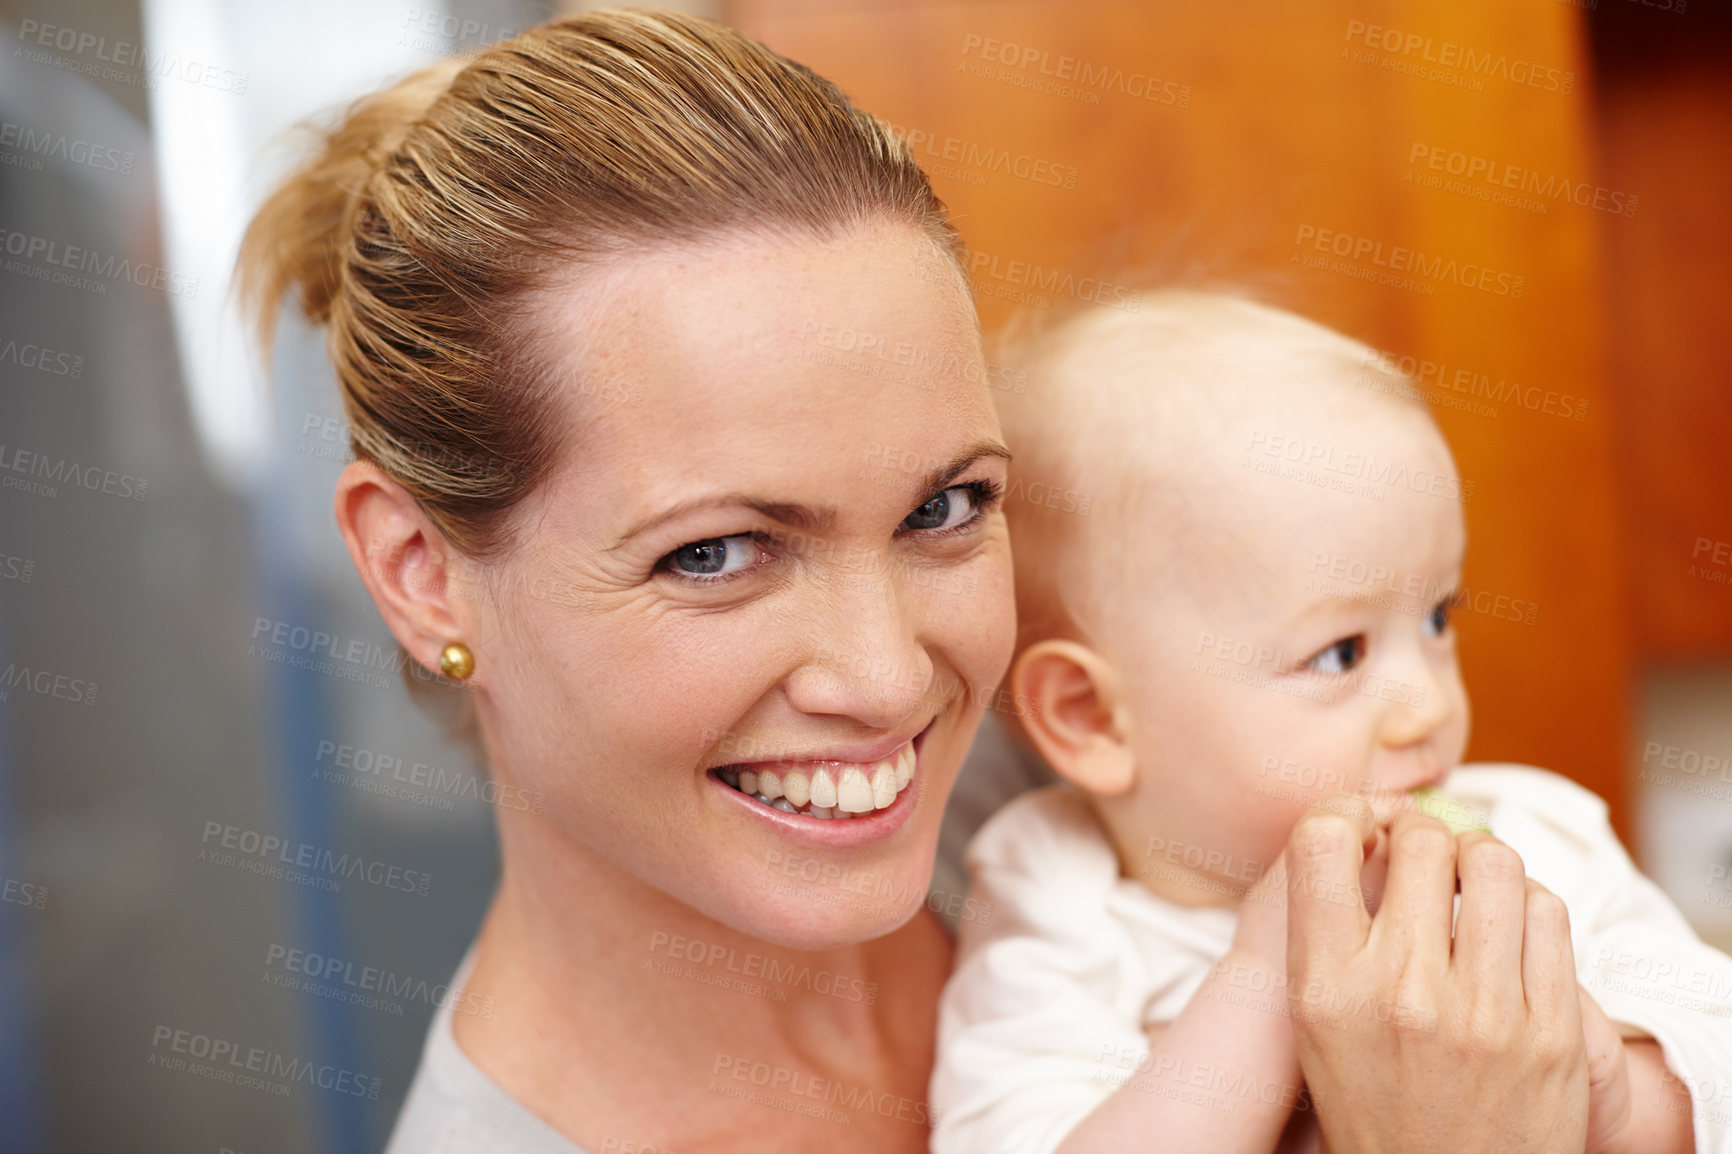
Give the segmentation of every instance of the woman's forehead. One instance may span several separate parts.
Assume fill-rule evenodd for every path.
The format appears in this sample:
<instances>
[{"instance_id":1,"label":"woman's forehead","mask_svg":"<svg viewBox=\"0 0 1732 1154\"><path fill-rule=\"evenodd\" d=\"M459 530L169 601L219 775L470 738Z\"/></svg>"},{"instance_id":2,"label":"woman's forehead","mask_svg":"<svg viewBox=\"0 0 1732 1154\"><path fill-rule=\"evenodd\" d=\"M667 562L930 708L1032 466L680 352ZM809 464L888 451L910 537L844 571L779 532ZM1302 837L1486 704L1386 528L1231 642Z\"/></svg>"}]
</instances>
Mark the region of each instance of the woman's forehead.
<instances>
[{"instance_id":1,"label":"woman's forehead","mask_svg":"<svg viewBox=\"0 0 1732 1154\"><path fill-rule=\"evenodd\" d=\"M884 459L948 459L964 445L998 437L972 303L929 242L909 229L888 227L827 240L743 237L691 248L668 247L651 260L621 263L571 289L569 324L545 327L563 361L549 400L569 424L565 459L556 470L587 503L604 495L649 516L656 504L687 500L696 492L749 490L768 500L833 500L860 485ZM542 320L555 320L561 302L551 302Z\"/></svg>"},{"instance_id":2,"label":"woman's forehead","mask_svg":"<svg viewBox=\"0 0 1732 1154\"><path fill-rule=\"evenodd\" d=\"M612 439L667 436L670 424L702 441L705 431L756 432L754 439L783 437L816 421L860 421L875 407L892 416L925 413L934 421L955 419L958 386L984 383L984 360L970 299L928 241L904 227L883 227L829 239L739 237L695 247L669 247L641 260L622 260L542 303L539 320L553 402L568 412L576 438L592 427Z\"/></svg>"},{"instance_id":3,"label":"woman's forehead","mask_svg":"<svg viewBox=\"0 0 1732 1154\"><path fill-rule=\"evenodd\" d=\"M546 358L576 370L630 367L646 375L663 368L686 376L696 367L739 374L798 351L788 345L876 348L915 341L949 350L978 341L972 304L956 266L923 235L904 225L886 223L861 226L826 238L790 233L735 232L691 242L672 242L621 253L542 293L534 312Z\"/></svg>"}]
</instances>

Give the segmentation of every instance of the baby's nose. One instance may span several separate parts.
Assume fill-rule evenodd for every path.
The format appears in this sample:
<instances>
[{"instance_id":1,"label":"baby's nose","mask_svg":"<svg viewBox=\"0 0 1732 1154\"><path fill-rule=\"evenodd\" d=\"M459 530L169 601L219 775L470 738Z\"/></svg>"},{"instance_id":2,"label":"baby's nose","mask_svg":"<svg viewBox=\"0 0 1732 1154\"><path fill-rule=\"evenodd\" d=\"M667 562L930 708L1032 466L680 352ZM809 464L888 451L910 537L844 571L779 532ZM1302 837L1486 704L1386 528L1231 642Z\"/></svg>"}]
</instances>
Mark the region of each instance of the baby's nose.
<instances>
[{"instance_id":1,"label":"baby's nose","mask_svg":"<svg viewBox=\"0 0 1732 1154\"><path fill-rule=\"evenodd\" d=\"M1383 705L1379 712L1380 738L1385 747L1399 749L1421 746L1451 719L1457 707L1446 671L1424 660L1408 663L1384 673L1368 673L1361 687L1361 692L1375 695Z\"/></svg>"}]
</instances>

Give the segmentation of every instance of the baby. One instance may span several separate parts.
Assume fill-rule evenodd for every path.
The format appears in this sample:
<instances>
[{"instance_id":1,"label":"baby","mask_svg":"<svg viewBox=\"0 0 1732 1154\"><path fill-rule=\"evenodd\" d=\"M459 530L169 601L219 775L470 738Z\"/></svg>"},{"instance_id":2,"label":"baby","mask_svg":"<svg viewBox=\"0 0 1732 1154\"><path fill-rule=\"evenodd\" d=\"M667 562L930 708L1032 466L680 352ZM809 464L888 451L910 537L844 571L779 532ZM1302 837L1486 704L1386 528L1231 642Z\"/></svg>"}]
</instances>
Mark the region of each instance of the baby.
<instances>
[{"instance_id":1,"label":"baby","mask_svg":"<svg viewBox=\"0 0 1732 1154\"><path fill-rule=\"evenodd\" d=\"M1603 801L1562 777L1530 767L1461 765L1470 719L1449 622L1465 553L1464 484L1423 402L1366 347L1294 315L1224 295L1163 291L1134 314L1105 309L1076 315L1021 347L1029 390L1002 398L1003 424L1021 476L1091 493L1088 516L1010 501L1020 626L1009 687L1030 701L1020 733L1064 780L1005 804L969 845L970 897L995 909L991 921L962 925L956 970L943 996L934 1080L935 1154L1044 1154L1056 1150L1264 1150L1313 1142L1318 1111L1298 1067L1285 984L1285 896L1277 863L1296 820L1319 798L1355 793L1388 815L1396 798L1463 828L1478 824L1518 851L1528 874L1567 903L1589 1055L1625 1048L1626 1070L1610 1089L1602 1062L1590 1087L1590 1150L1690 1148L1732 1152L1732 1125L1720 1089L1732 1085L1732 959L1700 942L1676 908L1633 865L1611 830Z\"/></svg>"}]
</instances>

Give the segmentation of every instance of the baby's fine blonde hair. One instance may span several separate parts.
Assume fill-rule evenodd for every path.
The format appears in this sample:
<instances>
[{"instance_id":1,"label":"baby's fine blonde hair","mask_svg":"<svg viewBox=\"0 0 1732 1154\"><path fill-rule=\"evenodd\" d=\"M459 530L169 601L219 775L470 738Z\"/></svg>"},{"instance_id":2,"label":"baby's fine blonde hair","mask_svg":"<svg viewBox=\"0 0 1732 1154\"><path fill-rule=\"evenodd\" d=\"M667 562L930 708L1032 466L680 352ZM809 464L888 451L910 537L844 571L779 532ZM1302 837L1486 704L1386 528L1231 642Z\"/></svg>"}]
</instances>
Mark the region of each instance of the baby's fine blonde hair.
<instances>
[{"instance_id":1,"label":"baby's fine blonde hair","mask_svg":"<svg viewBox=\"0 0 1732 1154\"><path fill-rule=\"evenodd\" d=\"M1024 386L1023 392L999 391L999 414L1022 492L1073 490L1086 497L1087 515L1039 501L1017 500L1016 480L1006 508L1012 535L1019 620L1018 651L1044 638L1065 637L1099 646L1104 607L1135 592L1136 584L1168 580L1176 558L1210 550L1210 525L1185 513L1211 481L1197 449L1236 440L1247 408L1274 402L1299 379L1333 384L1307 390L1306 404L1352 406L1393 403L1430 414L1407 380L1388 370L1371 347L1303 317L1229 292L1166 288L1142 294L1137 309L1080 308L1042 325L1038 316L1022 317L999 338L994 357ZM1164 535L1157 549L1138 548L1133 570L1128 547L1150 533Z\"/></svg>"}]
</instances>

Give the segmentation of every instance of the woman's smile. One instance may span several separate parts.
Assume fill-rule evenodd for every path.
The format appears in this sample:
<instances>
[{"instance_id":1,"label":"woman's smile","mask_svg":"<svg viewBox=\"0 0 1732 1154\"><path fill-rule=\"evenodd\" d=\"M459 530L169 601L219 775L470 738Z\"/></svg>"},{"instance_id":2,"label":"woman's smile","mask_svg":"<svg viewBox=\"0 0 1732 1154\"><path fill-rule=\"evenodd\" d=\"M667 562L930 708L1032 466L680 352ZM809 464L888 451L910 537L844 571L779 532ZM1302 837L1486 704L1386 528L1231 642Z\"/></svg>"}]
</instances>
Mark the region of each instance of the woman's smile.
<instances>
[{"instance_id":1,"label":"woman's smile","mask_svg":"<svg viewBox=\"0 0 1732 1154\"><path fill-rule=\"evenodd\" d=\"M845 749L828 749L820 753L786 753L773 758L731 762L704 771L728 804L743 803L742 810L799 840L828 848L847 848L886 838L902 825L918 801L920 791L909 788L917 776L922 745L933 724L930 720L916 735L898 742L893 738Z\"/></svg>"}]
</instances>

